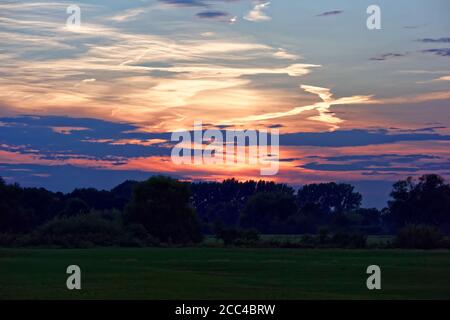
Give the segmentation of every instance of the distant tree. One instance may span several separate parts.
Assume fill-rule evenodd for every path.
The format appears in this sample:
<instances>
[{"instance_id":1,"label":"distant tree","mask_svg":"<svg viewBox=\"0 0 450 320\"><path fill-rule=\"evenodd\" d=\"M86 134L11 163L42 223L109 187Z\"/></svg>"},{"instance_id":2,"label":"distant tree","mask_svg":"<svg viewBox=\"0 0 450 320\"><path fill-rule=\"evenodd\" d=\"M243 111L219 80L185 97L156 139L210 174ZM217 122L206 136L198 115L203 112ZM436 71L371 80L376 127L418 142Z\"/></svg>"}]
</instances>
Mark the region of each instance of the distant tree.
<instances>
[{"instance_id":1,"label":"distant tree","mask_svg":"<svg viewBox=\"0 0 450 320\"><path fill-rule=\"evenodd\" d=\"M70 193L66 195L66 199L75 198L80 199L86 203L88 207L97 210L103 210L116 208L115 200L113 195L111 192L103 190L99 190L92 188L84 188L80 189L76 189Z\"/></svg>"},{"instance_id":2,"label":"distant tree","mask_svg":"<svg viewBox=\"0 0 450 320\"><path fill-rule=\"evenodd\" d=\"M255 181L251 180L247 181L239 181L235 179L228 179L221 182L203 182L193 183L191 187L193 194L193 203L197 210L199 217L204 225L209 225L216 221L220 221L224 226L238 228L240 214L250 197L259 192L279 192L294 193L293 189L287 185L264 181Z\"/></svg>"},{"instance_id":3,"label":"distant tree","mask_svg":"<svg viewBox=\"0 0 450 320\"><path fill-rule=\"evenodd\" d=\"M292 192L259 192L252 196L248 201L242 213L240 223L243 228L256 228L259 232L266 233L276 232L278 228L282 229L285 225L288 218L296 214L298 210L298 208L295 202L295 198Z\"/></svg>"},{"instance_id":4,"label":"distant tree","mask_svg":"<svg viewBox=\"0 0 450 320\"><path fill-rule=\"evenodd\" d=\"M19 233L26 232L56 216L63 206L61 199L62 194L56 194L41 188L23 188L16 184L7 185L3 180L0 183L0 232Z\"/></svg>"},{"instance_id":5,"label":"distant tree","mask_svg":"<svg viewBox=\"0 0 450 320\"><path fill-rule=\"evenodd\" d=\"M304 186L298 190L297 198L298 203L301 208L314 208L322 213L327 214L337 213L336 214L349 212L360 207L362 199L362 197L360 193L354 191L354 187L352 185L343 183L336 184L338 183L331 182L331 183L310 184Z\"/></svg>"},{"instance_id":6,"label":"distant tree","mask_svg":"<svg viewBox=\"0 0 450 320\"><path fill-rule=\"evenodd\" d=\"M381 213L375 208L359 208L349 212L333 214L331 219L330 224L331 229L338 231L350 230L363 232L369 234L378 234L382 231L381 226Z\"/></svg>"},{"instance_id":7,"label":"distant tree","mask_svg":"<svg viewBox=\"0 0 450 320\"><path fill-rule=\"evenodd\" d=\"M195 210L190 204L190 199L191 195L188 183L180 182L169 177L155 176L144 182L139 183L135 186L132 200L126 209L126 221L130 223L138 223L143 225L151 235L155 237L162 242L171 243L184 243L197 242L201 241L202 237Z\"/></svg>"},{"instance_id":8,"label":"distant tree","mask_svg":"<svg viewBox=\"0 0 450 320\"><path fill-rule=\"evenodd\" d=\"M391 199L388 203L388 210L387 218L392 223L395 228L400 228L406 225L411 224L416 225L421 224L438 226L445 230L449 231L450 219L450 185L445 183L445 181L440 175L431 174L422 176L417 181L410 177L405 180L398 181L393 185L393 189L391 193Z\"/></svg>"},{"instance_id":9,"label":"distant tree","mask_svg":"<svg viewBox=\"0 0 450 320\"><path fill-rule=\"evenodd\" d=\"M224 227L222 223L218 221L214 223L214 234L217 239L222 240L225 246L234 245L238 244L239 242L245 244L258 242L259 238L259 232L255 229L249 229L247 230L235 228L230 228Z\"/></svg>"},{"instance_id":10,"label":"distant tree","mask_svg":"<svg viewBox=\"0 0 450 320\"><path fill-rule=\"evenodd\" d=\"M78 198L71 198L66 201L66 204L63 210L60 214L62 216L70 217L72 216L83 215L88 213L90 209L86 202Z\"/></svg>"},{"instance_id":11,"label":"distant tree","mask_svg":"<svg viewBox=\"0 0 450 320\"><path fill-rule=\"evenodd\" d=\"M17 185L6 185L3 179L0 182L0 232L23 232L29 230L32 225L32 218L30 217L30 213L21 206L20 199L21 188Z\"/></svg>"},{"instance_id":12,"label":"distant tree","mask_svg":"<svg viewBox=\"0 0 450 320\"><path fill-rule=\"evenodd\" d=\"M135 187L139 182L131 180L126 180L126 181L118 185L112 189L111 188L111 193L114 197L115 208L120 209L118 210L123 210L127 204L131 201L133 195L133 191Z\"/></svg>"}]
</instances>

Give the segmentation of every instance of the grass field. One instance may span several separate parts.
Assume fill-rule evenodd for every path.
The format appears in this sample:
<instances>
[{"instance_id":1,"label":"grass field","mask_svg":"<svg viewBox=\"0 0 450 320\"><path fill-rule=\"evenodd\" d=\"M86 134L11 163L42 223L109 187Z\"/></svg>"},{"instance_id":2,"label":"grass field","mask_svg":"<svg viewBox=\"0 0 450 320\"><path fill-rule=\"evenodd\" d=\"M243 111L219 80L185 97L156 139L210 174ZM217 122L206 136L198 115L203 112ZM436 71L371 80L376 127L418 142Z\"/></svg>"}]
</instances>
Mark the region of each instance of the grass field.
<instances>
[{"instance_id":1,"label":"grass field","mask_svg":"<svg viewBox=\"0 0 450 320\"><path fill-rule=\"evenodd\" d=\"M382 299L422 299L441 298L450 299L450 251L348 250L243 249L203 248L157 248L141 249L111 248L74 250L56 249L0 249L0 299L70 299L74 298L91 299L243 299L247 298L258 299L343 299L347 298ZM66 289L66 267L72 264L80 265L82 272L82 291L70 291ZM382 270L382 291L369 291L366 287L366 267L372 264L378 264Z\"/></svg>"}]
</instances>

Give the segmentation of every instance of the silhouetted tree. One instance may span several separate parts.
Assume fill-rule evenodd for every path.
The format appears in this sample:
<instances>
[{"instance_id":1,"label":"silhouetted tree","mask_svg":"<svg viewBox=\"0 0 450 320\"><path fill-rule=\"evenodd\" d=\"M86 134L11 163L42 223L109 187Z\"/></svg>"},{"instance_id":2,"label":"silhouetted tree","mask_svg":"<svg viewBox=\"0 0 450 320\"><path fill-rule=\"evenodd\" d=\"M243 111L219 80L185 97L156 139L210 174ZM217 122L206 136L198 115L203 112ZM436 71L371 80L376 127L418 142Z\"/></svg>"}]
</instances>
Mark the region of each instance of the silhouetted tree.
<instances>
[{"instance_id":1,"label":"silhouetted tree","mask_svg":"<svg viewBox=\"0 0 450 320\"><path fill-rule=\"evenodd\" d=\"M30 231L34 227L47 221L55 216L61 210L63 203L60 198L62 194L56 194L41 188L22 188L17 184L7 185L2 178L0 182L0 232L18 233Z\"/></svg>"},{"instance_id":2,"label":"silhouetted tree","mask_svg":"<svg viewBox=\"0 0 450 320\"><path fill-rule=\"evenodd\" d=\"M449 230L450 220L450 185L445 183L444 179L438 175L432 174L421 176L417 182L412 177L397 182L393 185L393 189L391 193L391 199L388 203L389 211L387 215L388 220L397 229L409 224L417 225L419 224L440 226L443 230Z\"/></svg>"},{"instance_id":3,"label":"silhouetted tree","mask_svg":"<svg viewBox=\"0 0 450 320\"><path fill-rule=\"evenodd\" d=\"M132 200L126 209L126 221L133 223L139 223L143 225L151 235L163 242L170 243L180 243L199 242L202 238L199 224L196 217L195 210L190 204L190 191L188 183L180 182L169 177L155 176L135 186Z\"/></svg>"},{"instance_id":4,"label":"silhouetted tree","mask_svg":"<svg viewBox=\"0 0 450 320\"><path fill-rule=\"evenodd\" d=\"M89 207L86 202L78 198L71 198L66 201L65 209L64 207L63 211L59 215L64 216L68 217L87 214L89 211Z\"/></svg>"},{"instance_id":5,"label":"silhouetted tree","mask_svg":"<svg viewBox=\"0 0 450 320\"><path fill-rule=\"evenodd\" d=\"M314 206L323 213L327 214L336 213L343 213L351 211L360 207L362 199L362 197L360 193L354 191L354 187L352 185L343 183L336 184L338 183L331 182L331 183L310 184L304 186L298 190L297 197L298 204L301 208Z\"/></svg>"},{"instance_id":6,"label":"silhouetted tree","mask_svg":"<svg viewBox=\"0 0 450 320\"><path fill-rule=\"evenodd\" d=\"M289 217L297 213L298 209L296 204L294 195L290 192L276 192L259 192L252 196L248 201L242 213L240 223L243 228L254 228L263 233L270 233L278 231L284 227Z\"/></svg>"},{"instance_id":7,"label":"silhouetted tree","mask_svg":"<svg viewBox=\"0 0 450 320\"><path fill-rule=\"evenodd\" d=\"M224 226L231 227L238 227L240 214L250 197L256 193L261 192L295 192L292 188L284 184L278 184L273 182L261 181L255 181L251 180L242 182L235 179L228 179L221 182L205 182L193 183L191 187L193 192L193 203L203 224L211 224L217 221L221 222Z\"/></svg>"}]
</instances>

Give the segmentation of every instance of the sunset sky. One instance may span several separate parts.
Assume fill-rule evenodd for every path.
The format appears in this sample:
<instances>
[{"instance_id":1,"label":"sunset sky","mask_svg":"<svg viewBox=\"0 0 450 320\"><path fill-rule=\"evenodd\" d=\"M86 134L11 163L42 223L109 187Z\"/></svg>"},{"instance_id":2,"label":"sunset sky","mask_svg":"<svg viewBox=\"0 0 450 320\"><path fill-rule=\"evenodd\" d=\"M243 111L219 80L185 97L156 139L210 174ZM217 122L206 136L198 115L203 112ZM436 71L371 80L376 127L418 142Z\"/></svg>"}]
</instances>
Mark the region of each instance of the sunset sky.
<instances>
[{"instance_id":1,"label":"sunset sky","mask_svg":"<svg viewBox=\"0 0 450 320\"><path fill-rule=\"evenodd\" d=\"M232 129L278 129L280 133L280 172L271 179L296 186L313 182L344 181L353 183L364 194L366 206L383 206L393 181L432 172L450 179L450 3L446 0L299 1L295 0L256 1L244 0L145 0L59 2L54 1L0 1L0 175L8 182L17 182L25 186L42 186L53 190L68 191L76 187L110 188L126 179L143 179L156 172L190 180L219 180L229 177L241 179L261 179L259 168L249 164L235 165L175 165L169 156L174 145L170 140L171 131L192 130L194 121L202 121L205 128ZM367 7L373 3L381 8L382 30L370 30L366 27ZM67 26L67 7L74 4L81 8L81 26L77 28Z\"/></svg>"}]
</instances>

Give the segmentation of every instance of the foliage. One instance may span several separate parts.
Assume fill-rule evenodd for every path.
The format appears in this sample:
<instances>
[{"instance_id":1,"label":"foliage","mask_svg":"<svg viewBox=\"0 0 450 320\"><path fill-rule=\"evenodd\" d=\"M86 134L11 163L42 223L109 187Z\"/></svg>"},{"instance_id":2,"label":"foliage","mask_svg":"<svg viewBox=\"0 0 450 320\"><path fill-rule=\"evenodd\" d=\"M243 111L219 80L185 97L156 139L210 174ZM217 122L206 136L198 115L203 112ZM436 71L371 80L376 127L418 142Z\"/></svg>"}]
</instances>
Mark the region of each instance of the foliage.
<instances>
[{"instance_id":1,"label":"foliage","mask_svg":"<svg viewBox=\"0 0 450 320\"><path fill-rule=\"evenodd\" d=\"M304 186L298 190L297 197L298 204L302 208L309 207L309 211L313 208L325 214L333 214L331 213L339 214L351 211L360 207L362 199L361 194L354 191L354 187L352 185L341 183L339 184L332 182L330 183L310 184Z\"/></svg>"},{"instance_id":2,"label":"foliage","mask_svg":"<svg viewBox=\"0 0 450 320\"><path fill-rule=\"evenodd\" d=\"M431 248L448 246L439 231L450 233L450 186L439 175L426 175L416 180L410 178L394 183L388 207L380 211L374 208L360 208L361 196L350 184L336 183L306 184L297 191L285 184L263 181L240 181L229 179L222 182L183 182L167 177L155 176L143 182L126 181L109 191L90 188L77 189L67 194L49 191L42 188L23 188L16 184L7 184L0 177L0 245L46 245L69 246L118 245L139 246L163 243L168 245L199 243L203 234L213 233L227 245L265 246L301 248L306 247L346 247L357 248L366 246L366 235L394 234L400 231L395 242L384 246ZM295 241L274 239L267 241L259 238L259 234L303 234L302 240Z\"/></svg>"},{"instance_id":3,"label":"foliage","mask_svg":"<svg viewBox=\"0 0 450 320\"><path fill-rule=\"evenodd\" d=\"M135 223L142 224L151 235L157 238L160 242L177 244L182 243L199 243L202 239L200 229L195 210L190 204L191 193L187 183L180 182L169 177L155 176L142 183L137 184L134 190L133 197L129 205L127 206L125 218L128 223Z\"/></svg>"},{"instance_id":4,"label":"foliage","mask_svg":"<svg viewBox=\"0 0 450 320\"><path fill-rule=\"evenodd\" d=\"M214 230L216 238L222 240L225 246L234 245L245 245L254 244L259 241L260 237L258 231L254 229L244 230L245 229L229 228L225 227L220 223L215 223Z\"/></svg>"},{"instance_id":5,"label":"foliage","mask_svg":"<svg viewBox=\"0 0 450 320\"><path fill-rule=\"evenodd\" d=\"M437 175L432 174L421 176L417 182L412 177L405 180L399 181L393 185L393 190L391 194L392 200L388 201L389 211L386 218L396 230L410 224L424 224L437 226L446 231L450 231L450 185L445 183L444 179Z\"/></svg>"},{"instance_id":6,"label":"foliage","mask_svg":"<svg viewBox=\"0 0 450 320\"><path fill-rule=\"evenodd\" d=\"M401 248L429 249L439 248L444 246L443 242L444 238L443 234L438 228L434 226L420 225L407 225L399 231L395 241L394 245Z\"/></svg>"},{"instance_id":7,"label":"foliage","mask_svg":"<svg viewBox=\"0 0 450 320\"><path fill-rule=\"evenodd\" d=\"M283 192L278 191L274 192L258 192L250 198L242 212L240 223L241 226L245 228L255 228L262 233L273 233L278 231L277 228L281 228L289 218L297 213L298 209L296 204L294 195L290 192Z\"/></svg>"}]
</instances>

